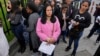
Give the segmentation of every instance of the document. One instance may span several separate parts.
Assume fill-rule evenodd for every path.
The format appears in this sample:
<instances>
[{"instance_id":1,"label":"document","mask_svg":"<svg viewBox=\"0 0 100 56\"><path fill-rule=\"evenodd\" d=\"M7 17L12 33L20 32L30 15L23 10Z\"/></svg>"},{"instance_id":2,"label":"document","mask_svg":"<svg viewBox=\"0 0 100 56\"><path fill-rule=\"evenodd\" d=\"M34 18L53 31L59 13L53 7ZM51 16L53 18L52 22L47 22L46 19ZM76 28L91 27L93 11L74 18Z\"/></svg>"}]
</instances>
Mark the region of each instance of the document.
<instances>
[{"instance_id":1,"label":"document","mask_svg":"<svg viewBox=\"0 0 100 56\"><path fill-rule=\"evenodd\" d=\"M71 23L68 28L70 31L73 27L73 25Z\"/></svg>"},{"instance_id":2,"label":"document","mask_svg":"<svg viewBox=\"0 0 100 56\"><path fill-rule=\"evenodd\" d=\"M52 55L53 52L55 48L55 45L53 44L49 44L46 42L42 42L38 50L39 51L48 55Z\"/></svg>"}]
</instances>

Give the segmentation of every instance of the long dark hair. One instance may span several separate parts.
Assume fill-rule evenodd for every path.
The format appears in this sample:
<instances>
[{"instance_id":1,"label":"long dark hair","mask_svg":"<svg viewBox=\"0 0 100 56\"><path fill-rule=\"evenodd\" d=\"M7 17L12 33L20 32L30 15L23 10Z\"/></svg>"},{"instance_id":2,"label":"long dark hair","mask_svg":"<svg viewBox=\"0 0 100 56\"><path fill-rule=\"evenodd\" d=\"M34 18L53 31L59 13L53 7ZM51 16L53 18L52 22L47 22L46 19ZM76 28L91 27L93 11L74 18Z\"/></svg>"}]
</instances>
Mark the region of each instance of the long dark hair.
<instances>
[{"instance_id":1,"label":"long dark hair","mask_svg":"<svg viewBox=\"0 0 100 56\"><path fill-rule=\"evenodd\" d=\"M85 1L82 1L80 5L81 5L85 2L87 2L89 7L90 7L91 3L91 2L87 0L83 0ZM87 12L89 9L88 7ZM81 6L80 7L81 9Z\"/></svg>"},{"instance_id":2,"label":"long dark hair","mask_svg":"<svg viewBox=\"0 0 100 56\"><path fill-rule=\"evenodd\" d=\"M38 12L38 10L36 6L33 2L28 2L26 6L26 7L30 7L28 8L32 10L32 13Z\"/></svg>"},{"instance_id":3,"label":"long dark hair","mask_svg":"<svg viewBox=\"0 0 100 56\"><path fill-rule=\"evenodd\" d=\"M19 12L20 10L19 5L20 7L20 1L18 0L10 0L11 4L12 7L11 12L16 12L14 11Z\"/></svg>"},{"instance_id":4,"label":"long dark hair","mask_svg":"<svg viewBox=\"0 0 100 56\"><path fill-rule=\"evenodd\" d=\"M52 6L49 4L48 4L44 6L43 13L41 18L41 22L44 24L45 24L47 19L46 10L48 6ZM56 19L53 13L52 14L50 21L53 23L57 22L56 21Z\"/></svg>"}]
</instances>

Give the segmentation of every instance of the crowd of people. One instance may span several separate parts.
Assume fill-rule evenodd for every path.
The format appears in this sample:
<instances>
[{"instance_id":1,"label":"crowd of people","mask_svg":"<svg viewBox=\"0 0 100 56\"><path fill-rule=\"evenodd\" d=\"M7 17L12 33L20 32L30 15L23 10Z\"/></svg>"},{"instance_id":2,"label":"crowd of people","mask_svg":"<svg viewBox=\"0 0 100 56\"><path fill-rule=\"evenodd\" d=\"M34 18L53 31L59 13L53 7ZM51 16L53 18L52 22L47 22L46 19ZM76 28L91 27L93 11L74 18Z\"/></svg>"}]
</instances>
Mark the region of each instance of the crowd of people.
<instances>
[{"instance_id":1,"label":"crowd of people","mask_svg":"<svg viewBox=\"0 0 100 56\"><path fill-rule=\"evenodd\" d=\"M22 7L20 3L22 1L18 0L8 0L7 7L7 19L10 23L11 27L11 29L18 42L20 46L19 50L18 51L19 53L23 53L25 52L27 43L29 43L29 47L31 52L32 50L34 54L31 55L34 56L39 56L40 54L39 50L38 52L39 45L40 47L41 42L45 41L46 42L49 44L55 44L55 45L59 44L60 41L58 40L62 39L65 44L69 44L68 45L65 49L66 52L70 50L73 42L74 42L74 48L71 54L71 56L76 56L76 54L79 44L80 39L83 34L84 29L90 26L91 22L91 16L89 12L88 11L92 1L86 0L81 1L80 6L80 8L75 8L73 5L73 1L71 0L63 0L63 1L62 5L60 2L56 2L56 0L45 0L43 4L43 1L41 0L31 0L28 2L27 3L25 7ZM92 36L95 31L99 31L100 32L100 15L99 11L100 9L100 5L99 3L96 7L96 10L94 14L95 18L94 23L94 25L89 34L89 35L84 38L84 39L88 39ZM99 43L100 39L100 33L97 39L96 42L97 43ZM47 56L47 54L43 53L42 52L42 56ZM70 42L66 41L66 37L68 37L69 41ZM8 56L6 55L1 55L1 51L0 53L0 56ZM54 52L53 52L51 56L54 56ZM9 48L6 49L9 50ZM0 26L1 28L1 24ZM0 42L1 44L1 40Z\"/></svg>"}]
</instances>

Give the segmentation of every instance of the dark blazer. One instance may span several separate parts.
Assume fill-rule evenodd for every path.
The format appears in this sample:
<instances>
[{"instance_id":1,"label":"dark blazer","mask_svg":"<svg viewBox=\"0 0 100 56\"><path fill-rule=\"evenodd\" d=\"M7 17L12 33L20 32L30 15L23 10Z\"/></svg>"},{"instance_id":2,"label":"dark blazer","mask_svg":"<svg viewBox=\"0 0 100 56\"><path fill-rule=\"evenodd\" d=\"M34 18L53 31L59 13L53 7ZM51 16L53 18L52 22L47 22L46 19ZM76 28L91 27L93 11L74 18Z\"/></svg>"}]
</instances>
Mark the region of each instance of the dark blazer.
<instances>
[{"instance_id":1,"label":"dark blazer","mask_svg":"<svg viewBox=\"0 0 100 56\"><path fill-rule=\"evenodd\" d=\"M79 10L75 11L74 11L70 17L72 19L80 23L79 24L77 27L81 32L82 30L83 32L84 28L90 27L89 26L91 23L91 15L87 12L86 12L82 14L79 13ZM74 26L74 28L75 28L75 27Z\"/></svg>"},{"instance_id":2,"label":"dark blazer","mask_svg":"<svg viewBox=\"0 0 100 56\"><path fill-rule=\"evenodd\" d=\"M62 19L63 17L61 10L60 11L58 17L60 24L61 30L64 24L64 20ZM66 16L67 20L66 18L66 24L67 24L66 28L68 28L68 22L70 21L68 17L67 18L67 14Z\"/></svg>"},{"instance_id":3,"label":"dark blazer","mask_svg":"<svg viewBox=\"0 0 100 56\"><path fill-rule=\"evenodd\" d=\"M72 12L75 10L76 10L72 4L68 6L68 9L66 14L68 15L66 16L71 16Z\"/></svg>"}]
</instances>

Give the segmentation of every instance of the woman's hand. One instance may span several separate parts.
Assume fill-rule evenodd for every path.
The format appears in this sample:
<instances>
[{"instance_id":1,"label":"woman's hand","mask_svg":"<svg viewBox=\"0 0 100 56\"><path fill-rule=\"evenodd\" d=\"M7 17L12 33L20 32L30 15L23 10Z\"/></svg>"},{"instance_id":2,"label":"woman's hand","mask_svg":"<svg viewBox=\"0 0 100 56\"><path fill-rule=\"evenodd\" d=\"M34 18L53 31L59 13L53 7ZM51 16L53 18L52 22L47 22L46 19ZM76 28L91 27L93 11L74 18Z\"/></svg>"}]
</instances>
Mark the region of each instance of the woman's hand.
<instances>
[{"instance_id":1,"label":"woman's hand","mask_svg":"<svg viewBox=\"0 0 100 56\"><path fill-rule=\"evenodd\" d=\"M79 24L80 23L73 20L71 20L71 22L73 25L74 26L78 26Z\"/></svg>"},{"instance_id":2,"label":"woman's hand","mask_svg":"<svg viewBox=\"0 0 100 56\"><path fill-rule=\"evenodd\" d=\"M52 38L47 38L46 42L49 44L51 44L55 43L55 40Z\"/></svg>"},{"instance_id":3,"label":"woman's hand","mask_svg":"<svg viewBox=\"0 0 100 56\"><path fill-rule=\"evenodd\" d=\"M46 42L49 44L50 42L50 38L47 38Z\"/></svg>"},{"instance_id":4,"label":"woman's hand","mask_svg":"<svg viewBox=\"0 0 100 56\"><path fill-rule=\"evenodd\" d=\"M50 40L50 44L54 44L55 42L54 38L51 37Z\"/></svg>"},{"instance_id":5,"label":"woman's hand","mask_svg":"<svg viewBox=\"0 0 100 56\"><path fill-rule=\"evenodd\" d=\"M75 25L73 26L78 26L79 24L79 22L77 22L73 24Z\"/></svg>"}]
</instances>

